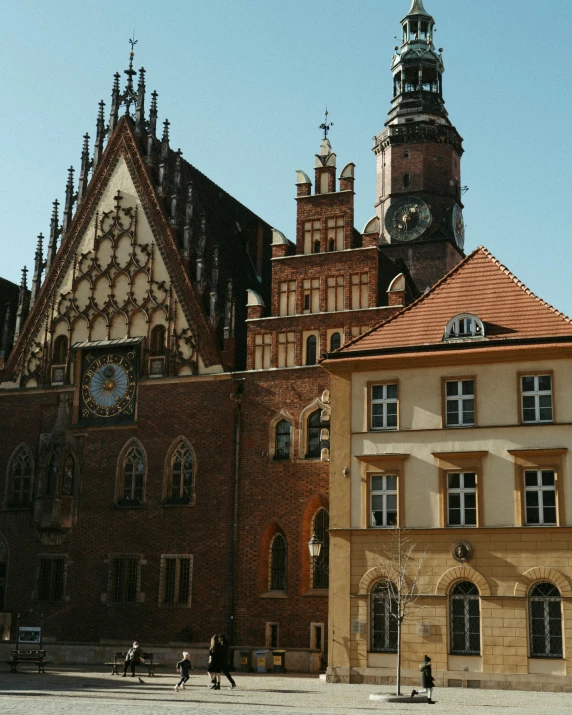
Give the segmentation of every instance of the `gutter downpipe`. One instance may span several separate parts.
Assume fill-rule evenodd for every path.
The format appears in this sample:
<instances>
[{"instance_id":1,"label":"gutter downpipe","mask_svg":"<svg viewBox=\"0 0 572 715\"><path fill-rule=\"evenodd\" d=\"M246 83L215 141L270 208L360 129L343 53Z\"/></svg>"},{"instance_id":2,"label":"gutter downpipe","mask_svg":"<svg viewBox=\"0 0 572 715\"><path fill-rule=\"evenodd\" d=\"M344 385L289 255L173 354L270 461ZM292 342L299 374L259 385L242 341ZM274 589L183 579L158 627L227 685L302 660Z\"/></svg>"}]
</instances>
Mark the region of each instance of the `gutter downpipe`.
<instances>
[{"instance_id":1,"label":"gutter downpipe","mask_svg":"<svg viewBox=\"0 0 572 715\"><path fill-rule=\"evenodd\" d=\"M240 448L241 426L241 406L243 398L243 384L238 384L236 393L231 393L230 398L236 405L235 412L235 432L234 439L235 445L234 468L233 516L231 561L230 568L230 589L229 608L228 631L228 639L231 646L234 645L235 627L235 619L236 567L238 540L238 507L239 485L239 464Z\"/></svg>"}]
</instances>

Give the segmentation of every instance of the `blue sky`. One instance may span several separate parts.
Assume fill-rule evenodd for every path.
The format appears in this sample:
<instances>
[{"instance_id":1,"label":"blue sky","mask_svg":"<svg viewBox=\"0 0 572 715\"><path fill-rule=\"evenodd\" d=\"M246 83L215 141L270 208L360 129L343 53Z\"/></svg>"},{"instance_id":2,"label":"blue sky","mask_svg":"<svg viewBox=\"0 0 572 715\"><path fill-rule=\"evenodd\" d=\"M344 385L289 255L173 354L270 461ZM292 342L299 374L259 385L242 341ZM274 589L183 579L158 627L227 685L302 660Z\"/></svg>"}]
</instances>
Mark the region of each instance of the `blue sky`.
<instances>
[{"instance_id":1,"label":"blue sky","mask_svg":"<svg viewBox=\"0 0 572 715\"><path fill-rule=\"evenodd\" d=\"M137 39L135 66L147 68L147 89L159 91L159 119L171 121L171 146L182 148L185 158L291 239L295 238L295 169L311 172L320 140L319 126L327 103L334 126L330 136L340 168L352 160L356 165L356 227L361 230L374 211L376 171L371 138L382 129L389 107L391 87L390 59L409 0L208 0L125 1L121 0L23 0L0 7L0 167L0 188L3 210L0 225L0 276L19 282L22 264L32 268L37 233L48 234L52 200L63 201L67 166L78 167L83 133L94 134L98 100L109 101L114 72L128 66L128 39L135 28ZM537 294L572 316L572 295L568 288L572 249L570 187L572 183L571 140L572 97L569 66L572 4L568 1L424 0L437 22L436 45L444 47L444 93L450 117L465 140L461 179L470 188L464 198L468 251L482 243Z\"/></svg>"}]
</instances>

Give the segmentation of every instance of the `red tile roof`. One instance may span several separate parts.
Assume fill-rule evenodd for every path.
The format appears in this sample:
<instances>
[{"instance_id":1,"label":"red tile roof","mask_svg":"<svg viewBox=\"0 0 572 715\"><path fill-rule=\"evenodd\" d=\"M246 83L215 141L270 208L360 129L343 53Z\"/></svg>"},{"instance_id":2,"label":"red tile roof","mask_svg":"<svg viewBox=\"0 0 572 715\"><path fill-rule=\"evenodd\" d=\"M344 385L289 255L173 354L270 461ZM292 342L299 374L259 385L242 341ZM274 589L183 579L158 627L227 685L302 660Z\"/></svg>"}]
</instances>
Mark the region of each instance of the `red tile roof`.
<instances>
[{"instance_id":1,"label":"red tile roof","mask_svg":"<svg viewBox=\"0 0 572 715\"><path fill-rule=\"evenodd\" d=\"M441 344L447 323L458 314L466 313L472 314L483 320L486 338L503 340L565 336L572 336L572 320L535 295L485 248L481 245L439 281L426 293L394 316L344 346L339 352L347 354L359 351ZM486 347L486 342L479 342L479 347Z\"/></svg>"}]
</instances>

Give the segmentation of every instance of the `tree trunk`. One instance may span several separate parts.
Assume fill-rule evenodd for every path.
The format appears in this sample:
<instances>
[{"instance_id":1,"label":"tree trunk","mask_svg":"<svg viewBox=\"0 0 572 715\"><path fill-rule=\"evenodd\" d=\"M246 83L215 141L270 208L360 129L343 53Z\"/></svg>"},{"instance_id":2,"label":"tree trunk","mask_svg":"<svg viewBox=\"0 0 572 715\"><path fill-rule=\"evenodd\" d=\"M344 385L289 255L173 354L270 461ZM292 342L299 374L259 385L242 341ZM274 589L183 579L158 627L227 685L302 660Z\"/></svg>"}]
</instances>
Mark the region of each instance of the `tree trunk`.
<instances>
[{"instance_id":1,"label":"tree trunk","mask_svg":"<svg viewBox=\"0 0 572 715\"><path fill-rule=\"evenodd\" d=\"M397 624L397 667L396 690L396 695L399 696L401 695L401 632L402 620L398 617Z\"/></svg>"}]
</instances>

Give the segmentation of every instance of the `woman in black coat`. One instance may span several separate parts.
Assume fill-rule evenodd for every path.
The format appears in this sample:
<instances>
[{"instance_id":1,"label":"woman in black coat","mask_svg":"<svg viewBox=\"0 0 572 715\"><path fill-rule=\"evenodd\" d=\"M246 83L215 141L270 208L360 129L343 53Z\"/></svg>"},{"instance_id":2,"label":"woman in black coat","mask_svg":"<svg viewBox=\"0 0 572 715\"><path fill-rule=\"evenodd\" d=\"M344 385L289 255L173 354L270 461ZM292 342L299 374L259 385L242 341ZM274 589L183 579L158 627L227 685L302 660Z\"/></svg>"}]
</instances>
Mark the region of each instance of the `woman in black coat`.
<instances>
[{"instance_id":1,"label":"woman in black coat","mask_svg":"<svg viewBox=\"0 0 572 715\"><path fill-rule=\"evenodd\" d=\"M425 655L424 662L420 664L419 668L420 668L422 680L422 688L418 691L412 689L411 698L418 694L423 693L427 693L427 704L434 704L432 697L432 692L434 685L434 679L432 675L431 658L427 655Z\"/></svg>"},{"instance_id":2,"label":"woman in black coat","mask_svg":"<svg viewBox=\"0 0 572 715\"><path fill-rule=\"evenodd\" d=\"M221 647L222 651L221 656L222 664L221 671L226 677L229 681L231 685L231 689L235 689L236 684L229 672L229 650L230 652L229 644L224 634L220 634L218 637L218 641Z\"/></svg>"},{"instance_id":3,"label":"woman in black coat","mask_svg":"<svg viewBox=\"0 0 572 715\"><path fill-rule=\"evenodd\" d=\"M226 665L223 661L224 655L223 649L218 637L215 633L212 637L210 642L209 657L207 669L208 674L211 681L209 688L213 689L220 690L220 675L222 668Z\"/></svg>"}]
</instances>

